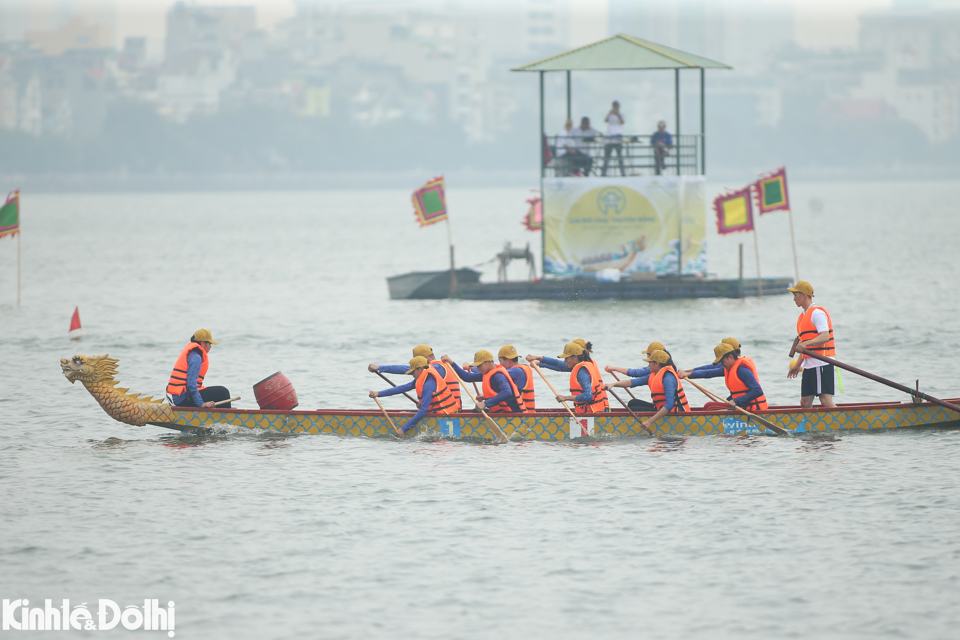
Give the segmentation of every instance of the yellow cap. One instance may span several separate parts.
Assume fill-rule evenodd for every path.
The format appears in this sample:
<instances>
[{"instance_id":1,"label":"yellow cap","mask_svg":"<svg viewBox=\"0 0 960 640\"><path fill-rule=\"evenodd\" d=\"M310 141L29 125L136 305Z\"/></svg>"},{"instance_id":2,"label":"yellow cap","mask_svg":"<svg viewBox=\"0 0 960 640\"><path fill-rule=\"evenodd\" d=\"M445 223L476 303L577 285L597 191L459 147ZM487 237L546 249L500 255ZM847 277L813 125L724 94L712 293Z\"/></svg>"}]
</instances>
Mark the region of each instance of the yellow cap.
<instances>
[{"instance_id":1,"label":"yellow cap","mask_svg":"<svg viewBox=\"0 0 960 640\"><path fill-rule=\"evenodd\" d=\"M791 292L800 292L809 295L813 298L814 292L813 286L809 282L803 281L798 281L794 287L789 287L787 290Z\"/></svg>"},{"instance_id":2,"label":"yellow cap","mask_svg":"<svg viewBox=\"0 0 960 640\"><path fill-rule=\"evenodd\" d=\"M649 358L643 360L646 362L657 362L661 364L665 364L670 360L670 356L664 351L659 349L655 349L649 354Z\"/></svg>"},{"instance_id":3,"label":"yellow cap","mask_svg":"<svg viewBox=\"0 0 960 640\"><path fill-rule=\"evenodd\" d=\"M422 356L425 358L432 353L433 353L433 349L428 346L424 344L419 344L413 348L413 353L414 357L418 356Z\"/></svg>"},{"instance_id":4,"label":"yellow cap","mask_svg":"<svg viewBox=\"0 0 960 640\"><path fill-rule=\"evenodd\" d=\"M429 365L425 357L421 356L416 356L409 361L410 368L405 374L410 374L418 368L425 367Z\"/></svg>"},{"instance_id":5,"label":"yellow cap","mask_svg":"<svg viewBox=\"0 0 960 640\"><path fill-rule=\"evenodd\" d=\"M798 361L798 359L792 359L790 363L788 369L793 369L793 367L795 367Z\"/></svg>"},{"instance_id":6,"label":"yellow cap","mask_svg":"<svg viewBox=\"0 0 960 640\"><path fill-rule=\"evenodd\" d=\"M476 352L474 357L474 361L471 366L475 367L479 367L483 362L493 362L494 358L490 352L485 350L481 350Z\"/></svg>"},{"instance_id":7,"label":"yellow cap","mask_svg":"<svg viewBox=\"0 0 960 640\"><path fill-rule=\"evenodd\" d=\"M587 347L587 343L584 339L580 338L573 340L573 343L577 344L583 348L584 349L588 348Z\"/></svg>"},{"instance_id":8,"label":"yellow cap","mask_svg":"<svg viewBox=\"0 0 960 640\"><path fill-rule=\"evenodd\" d=\"M419 356L426 357L433 353L432 347L422 344L413 348L412 353L413 357Z\"/></svg>"},{"instance_id":9,"label":"yellow cap","mask_svg":"<svg viewBox=\"0 0 960 640\"><path fill-rule=\"evenodd\" d=\"M732 337L728 337L721 340L721 342L730 345L735 349L740 349L741 346L737 339Z\"/></svg>"},{"instance_id":10,"label":"yellow cap","mask_svg":"<svg viewBox=\"0 0 960 640\"><path fill-rule=\"evenodd\" d=\"M666 351L665 347L662 343L658 342L651 342L645 351L641 352L646 355L651 355L653 351L657 350Z\"/></svg>"},{"instance_id":11,"label":"yellow cap","mask_svg":"<svg viewBox=\"0 0 960 640\"><path fill-rule=\"evenodd\" d=\"M565 344L564 352L556 357L561 358L565 358L573 356L579 356L583 354L584 350L580 345L575 342Z\"/></svg>"},{"instance_id":12,"label":"yellow cap","mask_svg":"<svg viewBox=\"0 0 960 640\"><path fill-rule=\"evenodd\" d=\"M735 349L730 343L722 342L715 347L714 348L715 359L712 364L718 364L727 354L732 353Z\"/></svg>"},{"instance_id":13,"label":"yellow cap","mask_svg":"<svg viewBox=\"0 0 960 640\"><path fill-rule=\"evenodd\" d=\"M498 357L501 357L511 359L518 358L519 356L514 346L512 345L505 345L498 351Z\"/></svg>"},{"instance_id":14,"label":"yellow cap","mask_svg":"<svg viewBox=\"0 0 960 640\"><path fill-rule=\"evenodd\" d=\"M193 335L194 341L199 342L209 342L213 344L220 344L212 339L212 335L210 331L205 329L201 329L196 331Z\"/></svg>"}]
</instances>

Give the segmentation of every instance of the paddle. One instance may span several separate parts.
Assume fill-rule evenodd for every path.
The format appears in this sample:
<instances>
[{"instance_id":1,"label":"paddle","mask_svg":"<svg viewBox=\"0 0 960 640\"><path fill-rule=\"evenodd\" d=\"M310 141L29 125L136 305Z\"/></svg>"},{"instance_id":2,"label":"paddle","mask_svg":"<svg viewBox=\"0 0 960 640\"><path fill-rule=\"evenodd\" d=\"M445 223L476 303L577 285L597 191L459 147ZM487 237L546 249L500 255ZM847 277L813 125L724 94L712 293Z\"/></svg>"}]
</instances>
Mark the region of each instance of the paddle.
<instances>
[{"instance_id":1,"label":"paddle","mask_svg":"<svg viewBox=\"0 0 960 640\"><path fill-rule=\"evenodd\" d=\"M620 379L615 371L611 371L610 373L612 374L616 381L620 381ZM634 399L637 399L635 395L631 392L629 388L626 388L627 393Z\"/></svg>"},{"instance_id":2,"label":"paddle","mask_svg":"<svg viewBox=\"0 0 960 640\"><path fill-rule=\"evenodd\" d=\"M397 386L384 375L378 371L374 371L379 376L385 381L392 387L396 387ZM419 406L418 401L413 398L405 392L402 394L414 403L414 404Z\"/></svg>"},{"instance_id":3,"label":"paddle","mask_svg":"<svg viewBox=\"0 0 960 640\"><path fill-rule=\"evenodd\" d=\"M491 426L498 435L498 442L503 443L509 442L509 439L505 433L500 427L498 423L487 413L485 409L480 409L481 412ZM458 382L471 400L477 405L477 401L474 395L470 393L470 391L465 382L458 376Z\"/></svg>"},{"instance_id":4,"label":"paddle","mask_svg":"<svg viewBox=\"0 0 960 640\"><path fill-rule=\"evenodd\" d=\"M636 420L640 423L644 430L648 432L651 436L654 435L653 430L643 424L643 420L632 410L629 407L617 394L611 389L607 389L611 395L613 395L627 411L631 413Z\"/></svg>"},{"instance_id":5,"label":"paddle","mask_svg":"<svg viewBox=\"0 0 960 640\"><path fill-rule=\"evenodd\" d=\"M916 390L849 365L840 362L833 358L819 354L798 346L799 339L797 337L794 342L789 355L792 357L797 353L823 361L885 385L904 392L914 397L924 399L930 402L958 412L960 412L960 406L933 397Z\"/></svg>"},{"instance_id":6,"label":"paddle","mask_svg":"<svg viewBox=\"0 0 960 640\"><path fill-rule=\"evenodd\" d=\"M537 361L530 361L531 368L535 369L554 394L556 396L561 396L556 389L545 376L542 372ZM566 410L575 421L578 421L578 418L565 402L567 401L560 400Z\"/></svg>"},{"instance_id":7,"label":"paddle","mask_svg":"<svg viewBox=\"0 0 960 640\"><path fill-rule=\"evenodd\" d=\"M242 399L239 397L234 397L232 398L227 398L229 399L219 401L214 403L214 406L218 406Z\"/></svg>"},{"instance_id":8,"label":"paddle","mask_svg":"<svg viewBox=\"0 0 960 640\"><path fill-rule=\"evenodd\" d=\"M788 431L738 406L734 406L735 410L747 416L756 420L779 435L789 435ZM691 384L714 401L726 404L726 401L700 385L688 377L685 381Z\"/></svg>"},{"instance_id":9,"label":"paddle","mask_svg":"<svg viewBox=\"0 0 960 640\"><path fill-rule=\"evenodd\" d=\"M390 416L377 397L373 397L374 400L381 410L391 426L398 437L403 438L405 434L398 428Z\"/></svg>"}]
</instances>

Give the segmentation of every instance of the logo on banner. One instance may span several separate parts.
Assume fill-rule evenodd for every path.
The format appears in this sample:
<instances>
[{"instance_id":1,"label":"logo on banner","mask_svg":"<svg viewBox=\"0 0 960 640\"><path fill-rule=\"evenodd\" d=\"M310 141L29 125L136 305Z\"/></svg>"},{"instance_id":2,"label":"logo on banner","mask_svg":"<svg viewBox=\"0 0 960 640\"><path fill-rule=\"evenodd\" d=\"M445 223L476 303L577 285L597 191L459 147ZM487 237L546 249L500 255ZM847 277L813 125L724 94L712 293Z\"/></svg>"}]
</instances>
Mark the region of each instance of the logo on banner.
<instances>
[{"instance_id":1,"label":"logo on banner","mask_svg":"<svg viewBox=\"0 0 960 640\"><path fill-rule=\"evenodd\" d=\"M31 607L28 599L2 600L2 631L108 631L120 626L127 630L166 631L168 637L175 637L175 603L171 600L164 609L157 599L145 599L142 606L129 604L122 609L115 601L108 599L99 599L95 618L86 601L71 608L69 599L63 599L59 606L54 606L52 599L45 599L43 607Z\"/></svg>"},{"instance_id":2,"label":"logo on banner","mask_svg":"<svg viewBox=\"0 0 960 640\"><path fill-rule=\"evenodd\" d=\"M585 417L575 419L571 417L569 420L569 437L572 438L591 437L594 433L594 417Z\"/></svg>"},{"instance_id":3,"label":"logo on banner","mask_svg":"<svg viewBox=\"0 0 960 640\"><path fill-rule=\"evenodd\" d=\"M625 209L627 200L626 196L622 189L618 187L607 187L600 190L597 196L597 205L599 210L605 215L612 214L619 214Z\"/></svg>"}]
</instances>

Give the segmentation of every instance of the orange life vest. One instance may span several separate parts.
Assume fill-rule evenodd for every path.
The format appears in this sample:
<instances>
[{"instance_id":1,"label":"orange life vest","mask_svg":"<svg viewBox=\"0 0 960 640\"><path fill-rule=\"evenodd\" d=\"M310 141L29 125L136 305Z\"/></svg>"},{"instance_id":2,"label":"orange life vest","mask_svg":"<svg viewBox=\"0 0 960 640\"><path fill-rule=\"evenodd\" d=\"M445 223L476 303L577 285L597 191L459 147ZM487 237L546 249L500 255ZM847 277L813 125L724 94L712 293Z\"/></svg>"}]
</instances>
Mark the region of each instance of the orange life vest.
<instances>
[{"instance_id":1,"label":"orange life vest","mask_svg":"<svg viewBox=\"0 0 960 640\"><path fill-rule=\"evenodd\" d=\"M671 413L689 412L689 406L678 375L673 366L666 365L662 365L659 370L648 378L648 385L650 389L652 401L658 410L665 406L665 400L666 396L663 384L662 379L666 372L669 371L677 378L677 389Z\"/></svg>"},{"instance_id":2,"label":"orange life vest","mask_svg":"<svg viewBox=\"0 0 960 640\"><path fill-rule=\"evenodd\" d=\"M535 411L534 375L531 366L517 363L513 368L519 368L524 371L526 377L526 381L522 389L520 389L523 403L527 413L531 413Z\"/></svg>"},{"instance_id":3,"label":"orange life vest","mask_svg":"<svg viewBox=\"0 0 960 640\"><path fill-rule=\"evenodd\" d=\"M433 395L428 410L429 413L447 414L454 413L455 409L454 400L447 384L437 371L430 364L423 370L427 373L422 373L417 380L415 386L418 396L422 401L423 395L423 387L428 376L432 376L436 384L436 390Z\"/></svg>"},{"instance_id":4,"label":"orange life vest","mask_svg":"<svg viewBox=\"0 0 960 640\"><path fill-rule=\"evenodd\" d=\"M185 392L186 388L188 367L187 357L190 352L194 350L198 350L202 357L202 361L197 381L197 387L199 391L205 388L202 384L209 365L208 355L205 349L198 343L194 342L190 342L181 352L175 364L166 388L166 392L172 396L178 396Z\"/></svg>"},{"instance_id":5,"label":"orange life vest","mask_svg":"<svg viewBox=\"0 0 960 640\"><path fill-rule=\"evenodd\" d=\"M574 401L576 413L586 414L603 412L606 408L604 398L601 394L603 387L603 383L598 374L596 366L591 367L589 361L583 361L575 365L571 372L570 383L570 387L571 393L575 396L585 392L581 387L577 377L579 371L582 367L589 373L591 381L592 400L585 403Z\"/></svg>"},{"instance_id":6,"label":"orange life vest","mask_svg":"<svg viewBox=\"0 0 960 640\"><path fill-rule=\"evenodd\" d=\"M739 357L730 369L724 369L724 374L726 386L730 390L733 401L746 394L749 390L739 377L737 371L741 365L746 366L753 374L759 385L759 379L755 365L751 358L745 357ZM761 395L742 408L755 411L768 410L768 405L767 400L764 394Z\"/></svg>"},{"instance_id":7,"label":"orange life vest","mask_svg":"<svg viewBox=\"0 0 960 640\"><path fill-rule=\"evenodd\" d=\"M799 316L797 323L797 333L799 340L803 341L813 339L820 333L816 328L812 320L812 314L814 310L819 309L826 315L829 333L829 340L825 343L821 345L805 347L806 349L824 356L835 357L835 350L834 333L831 319L828 312L822 307L816 305L812 305Z\"/></svg>"},{"instance_id":8,"label":"orange life vest","mask_svg":"<svg viewBox=\"0 0 960 640\"><path fill-rule=\"evenodd\" d=\"M596 362L592 360L585 362L590 367L593 374L595 374L597 380L601 380L600 389L600 395L602 399L605 411L609 409L609 397L602 381L602 374Z\"/></svg>"},{"instance_id":9,"label":"orange life vest","mask_svg":"<svg viewBox=\"0 0 960 640\"><path fill-rule=\"evenodd\" d=\"M490 381L493 375L498 372L503 374L507 380L521 413L525 412L525 405L521 393L505 368L501 365L497 364L483 376L482 385L482 390L484 399L492 398L498 394L493 389ZM496 405L487 407L487 411L493 413L514 413L508 402L502 401Z\"/></svg>"},{"instance_id":10,"label":"orange life vest","mask_svg":"<svg viewBox=\"0 0 960 640\"><path fill-rule=\"evenodd\" d=\"M454 412L460 412L462 408L461 390L457 374L451 365L440 360L435 360L428 363L432 366L435 364L441 364L445 370L444 380L454 399L455 405Z\"/></svg>"}]
</instances>

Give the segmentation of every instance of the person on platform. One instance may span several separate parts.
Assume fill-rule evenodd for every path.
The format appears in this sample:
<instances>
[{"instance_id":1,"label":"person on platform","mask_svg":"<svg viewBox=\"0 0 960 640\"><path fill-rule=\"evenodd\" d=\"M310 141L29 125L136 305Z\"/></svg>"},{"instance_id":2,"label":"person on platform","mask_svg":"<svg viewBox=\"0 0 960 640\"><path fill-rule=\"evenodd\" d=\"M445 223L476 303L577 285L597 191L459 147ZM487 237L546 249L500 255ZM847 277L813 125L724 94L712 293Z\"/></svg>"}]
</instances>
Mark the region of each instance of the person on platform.
<instances>
[{"instance_id":1,"label":"person on platform","mask_svg":"<svg viewBox=\"0 0 960 640\"><path fill-rule=\"evenodd\" d=\"M573 131L573 136L576 143L577 154L573 158L576 160L580 175L587 176L591 173L593 165L593 158L591 152L591 145L601 134L591 126L589 117L584 116L581 120L581 125Z\"/></svg>"},{"instance_id":2,"label":"person on platform","mask_svg":"<svg viewBox=\"0 0 960 640\"><path fill-rule=\"evenodd\" d=\"M646 379L650 374L650 367L634 368L617 367L609 365L605 367L605 371L609 373L615 372L634 378L642 378ZM656 411L656 406L651 402L635 398L631 398L627 403L630 410L637 411ZM662 343L655 341L649 344L646 350L641 352L648 357L654 350L660 350L665 352L670 355Z\"/></svg>"},{"instance_id":3,"label":"person on platform","mask_svg":"<svg viewBox=\"0 0 960 640\"><path fill-rule=\"evenodd\" d=\"M424 343L413 348L412 353L414 357L421 356L426 358L429 364L435 368L443 377L454 398L455 404L455 412L460 412L462 408L461 392L454 369L450 366L436 358L432 348ZM374 373L378 372L388 374L406 374L408 365L380 365L372 363L368 365L368 370Z\"/></svg>"},{"instance_id":4,"label":"person on platform","mask_svg":"<svg viewBox=\"0 0 960 640\"><path fill-rule=\"evenodd\" d=\"M570 395L556 395L556 402L573 401L575 413L588 415L605 411L609 406L605 389L597 368L590 358L589 351L575 341L565 345L564 352L555 359L543 356L527 355L526 359L530 362L535 362L544 367L557 371L570 371ZM593 346L587 342L588 347Z\"/></svg>"},{"instance_id":5,"label":"person on platform","mask_svg":"<svg viewBox=\"0 0 960 640\"><path fill-rule=\"evenodd\" d=\"M654 415L642 423L643 427L649 430L655 422L668 413L680 413L689 411L689 405L675 366L670 355L665 351L657 349L653 351L644 361L649 363L649 376L627 379L611 384L605 385L608 389L612 387L621 387L626 388L645 385L649 386L653 403L657 411Z\"/></svg>"},{"instance_id":6,"label":"person on platform","mask_svg":"<svg viewBox=\"0 0 960 640\"><path fill-rule=\"evenodd\" d=\"M626 176L623 155L623 126L625 121L620 111L620 105L618 101L613 101L611 111L606 115L607 131L605 138L604 153L604 161L601 175L606 177L609 162L614 151L617 155L621 176Z\"/></svg>"},{"instance_id":7,"label":"person on platform","mask_svg":"<svg viewBox=\"0 0 960 640\"><path fill-rule=\"evenodd\" d=\"M218 407L217 403L230 398L230 392L223 386L204 387L203 383L209 366L209 350L218 342L213 340L211 332L205 329L200 329L192 335L189 343L185 346L179 355L169 379L165 392L171 396L173 405L183 407L210 408ZM219 408L231 408L231 403L219 404Z\"/></svg>"},{"instance_id":8,"label":"person on platform","mask_svg":"<svg viewBox=\"0 0 960 640\"><path fill-rule=\"evenodd\" d=\"M787 288L793 293L795 305L802 309L796 328L798 342L797 346L824 356L835 357L834 332L831 319L827 311L821 306L813 304L814 289L808 281L798 281L795 287ZM801 406L805 408L812 407L814 396L818 397L822 406L829 407L836 406L833 400L834 390L834 365L811 357L800 355L788 371L788 378L796 378L802 368L801 395Z\"/></svg>"},{"instance_id":9,"label":"person on platform","mask_svg":"<svg viewBox=\"0 0 960 640\"><path fill-rule=\"evenodd\" d=\"M409 361L409 368L404 373L414 377L411 382L378 392L372 390L368 393L371 398L384 397L400 394L415 389L420 402L418 410L401 428L404 434L414 428L428 413L432 414L447 415L455 412L455 404L452 394L441 373L434 367L430 365L424 356L416 356Z\"/></svg>"},{"instance_id":10,"label":"person on platform","mask_svg":"<svg viewBox=\"0 0 960 640\"><path fill-rule=\"evenodd\" d=\"M751 358L741 356L740 351L727 342L722 342L714 348L715 359L713 364L721 367L720 372L704 367L695 368L687 377L681 374L681 378L689 378L693 379L718 377L722 375L730 394L726 401L731 408L736 406L749 411L766 411L769 407L764 393L760 385L756 367Z\"/></svg>"},{"instance_id":11,"label":"person on platform","mask_svg":"<svg viewBox=\"0 0 960 640\"><path fill-rule=\"evenodd\" d=\"M476 368L476 371L468 371L460 367L447 355L442 356L443 362L451 365L464 382L482 382L482 394L477 397L477 410L485 409L491 413L525 413L525 408L520 390L504 367L494 362L493 356L489 351L481 350L475 353L474 360L467 368Z\"/></svg>"},{"instance_id":12,"label":"person on platform","mask_svg":"<svg viewBox=\"0 0 960 640\"><path fill-rule=\"evenodd\" d=\"M583 162L573 130L573 120L567 119L564 125L564 130L559 133L556 138L556 150L558 175L565 176L569 176L578 173Z\"/></svg>"},{"instance_id":13,"label":"person on platform","mask_svg":"<svg viewBox=\"0 0 960 640\"><path fill-rule=\"evenodd\" d=\"M673 142L671 134L666 131L666 122L662 120L657 123L657 131L652 134L650 141L654 151L655 163L655 174L660 176L665 165L665 158L669 155L669 151L673 146Z\"/></svg>"}]
</instances>

